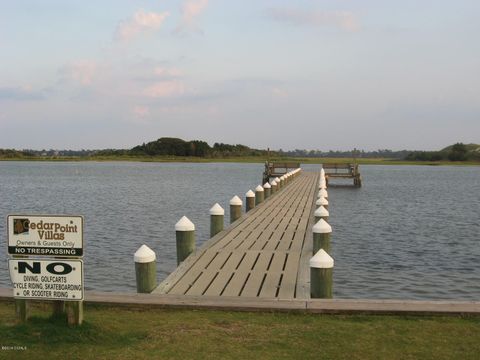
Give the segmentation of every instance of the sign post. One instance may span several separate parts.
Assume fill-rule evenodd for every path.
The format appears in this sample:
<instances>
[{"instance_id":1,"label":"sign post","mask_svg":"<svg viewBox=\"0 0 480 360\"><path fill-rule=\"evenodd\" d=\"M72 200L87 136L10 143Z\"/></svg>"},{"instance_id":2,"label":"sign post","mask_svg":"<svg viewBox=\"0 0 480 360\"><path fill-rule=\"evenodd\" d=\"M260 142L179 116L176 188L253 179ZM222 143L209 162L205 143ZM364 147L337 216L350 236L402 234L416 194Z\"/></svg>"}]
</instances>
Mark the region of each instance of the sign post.
<instances>
[{"instance_id":1,"label":"sign post","mask_svg":"<svg viewBox=\"0 0 480 360\"><path fill-rule=\"evenodd\" d=\"M63 314L67 306L67 319L69 325L80 325L83 320L83 300L84 296L83 279L83 228L83 217L58 215L51 216L31 215L8 215L7 222L8 254L14 258L9 260L9 270L13 288L17 315L23 323L27 320L29 307L27 302L31 299L42 300L53 300L53 311L55 315Z\"/></svg>"}]
</instances>

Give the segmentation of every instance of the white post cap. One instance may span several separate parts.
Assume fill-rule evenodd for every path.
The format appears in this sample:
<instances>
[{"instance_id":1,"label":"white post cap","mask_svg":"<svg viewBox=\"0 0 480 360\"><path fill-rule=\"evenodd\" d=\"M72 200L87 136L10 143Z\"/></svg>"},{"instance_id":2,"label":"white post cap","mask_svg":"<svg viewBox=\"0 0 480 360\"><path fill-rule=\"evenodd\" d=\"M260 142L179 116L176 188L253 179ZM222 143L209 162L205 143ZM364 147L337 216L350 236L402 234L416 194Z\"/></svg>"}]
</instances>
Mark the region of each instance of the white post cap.
<instances>
[{"instance_id":1,"label":"white post cap","mask_svg":"<svg viewBox=\"0 0 480 360\"><path fill-rule=\"evenodd\" d=\"M320 234L330 233L332 232L332 228L324 219L320 219L313 227L312 229L313 233Z\"/></svg>"},{"instance_id":2,"label":"white post cap","mask_svg":"<svg viewBox=\"0 0 480 360\"><path fill-rule=\"evenodd\" d=\"M271 187L271 186L267 181L263 186L264 189L270 189Z\"/></svg>"},{"instance_id":3,"label":"white post cap","mask_svg":"<svg viewBox=\"0 0 480 360\"><path fill-rule=\"evenodd\" d=\"M320 171L321 176L325 176L325 170L322 168Z\"/></svg>"},{"instance_id":4,"label":"white post cap","mask_svg":"<svg viewBox=\"0 0 480 360\"><path fill-rule=\"evenodd\" d=\"M319 207L319 208L315 210L314 215L318 217L328 217L329 215L329 211L322 206Z\"/></svg>"},{"instance_id":5,"label":"white post cap","mask_svg":"<svg viewBox=\"0 0 480 360\"><path fill-rule=\"evenodd\" d=\"M247 197L255 197L255 193L251 190L250 190L244 195Z\"/></svg>"},{"instance_id":6,"label":"white post cap","mask_svg":"<svg viewBox=\"0 0 480 360\"><path fill-rule=\"evenodd\" d=\"M271 186L277 186L277 182L274 180L271 181Z\"/></svg>"},{"instance_id":7,"label":"white post cap","mask_svg":"<svg viewBox=\"0 0 480 360\"><path fill-rule=\"evenodd\" d=\"M323 197L321 197L317 199L316 204L316 205L321 206L327 206L329 203L327 199Z\"/></svg>"},{"instance_id":8,"label":"white post cap","mask_svg":"<svg viewBox=\"0 0 480 360\"><path fill-rule=\"evenodd\" d=\"M319 186L319 189L325 189L326 191L327 187L325 183L321 183Z\"/></svg>"},{"instance_id":9,"label":"white post cap","mask_svg":"<svg viewBox=\"0 0 480 360\"><path fill-rule=\"evenodd\" d=\"M175 225L175 230L178 231L194 231L195 229L195 227L193 223L185 216L183 216Z\"/></svg>"},{"instance_id":10,"label":"white post cap","mask_svg":"<svg viewBox=\"0 0 480 360\"><path fill-rule=\"evenodd\" d=\"M213 207L209 210L210 215L224 215L225 212L223 208L217 203L215 203Z\"/></svg>"},{"instance_id":11,"label":"white post cap","mask_svg":"<svg viewBox=\"0 0 480 360\"><path fill-rule=\"evenodd\" d=\"M237 206L241 206L243 203L241 199L237 196L236 195L230 200L229 204L232 205Z\"/></svg>"},{"instance_id":12,"label":"white post cap","mask_svg":"<svg viewBox=\"0 0 480 360\"><path fill-rule=\"evenodd\" d=\"M264 190L264 188L260 185L258 185L255 189L256 192L263 192Z\"/></svg>"},{"instance_id":13,"label":"white post cap","mask_svg":"<svg viewBox=\"0 0 480 360\"><path fill-rule=\"evenodd\" d=\"M333 268L334 266L334 260L325 250L321 249L310 259L309 264L311 268Z\"/></svg>"},{"instance_id":14,"label":"white post cap","mask_svg":"<svg viewBox=\"0 0 480 360\"><path fill-rule=\"evenodd\" d=\"M156 256L154 251L150 249L147 245L143 244L135 253L134 256L134 262L137 263L148 263L152 262L156 260Z\"/></svg>"},{"instance_id":15,"label":"white post cap","mask_svg":"<svg viewBox=\"0 0 480 360\"><path fill-rule=\"evenodd\" d=\"M328 198L328 192L324 189L320 189L318 193L318 197L317 195L318 198L323 197Z\"/></svg>"},{"instance_id":16,"label":"white post cap","mask_svg":"<svg viewBox=\"0 0 480 360\"><path fill-rule=\"evenodd\" d=\"M276 177L274 180L278 183L277 184L280 182L280 178Z\"/></svg>"}]
</instances>

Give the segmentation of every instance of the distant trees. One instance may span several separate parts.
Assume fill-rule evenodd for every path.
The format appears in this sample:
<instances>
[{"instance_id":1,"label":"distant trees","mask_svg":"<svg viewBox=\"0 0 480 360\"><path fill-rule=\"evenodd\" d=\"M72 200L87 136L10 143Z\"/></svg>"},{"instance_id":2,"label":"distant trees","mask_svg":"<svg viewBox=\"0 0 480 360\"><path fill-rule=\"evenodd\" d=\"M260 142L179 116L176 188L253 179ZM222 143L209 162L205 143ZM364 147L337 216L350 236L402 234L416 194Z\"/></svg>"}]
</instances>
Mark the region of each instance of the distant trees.
<instances>
[{"instance_id":1,"label":"distant trees","mask_svg":"<svg viewBox=\"0 0 480 360\"><path fill-rule=\"evenodd\" d=\"M480 154L479 149L480 149L479 145L471 144L468 146L462 143L457 143L440 151L418 151L410 152L405 158L405 160L414 161L443 161L441 160L457 161L476 160L480 159Z\"/></svg>"}]
</instances>

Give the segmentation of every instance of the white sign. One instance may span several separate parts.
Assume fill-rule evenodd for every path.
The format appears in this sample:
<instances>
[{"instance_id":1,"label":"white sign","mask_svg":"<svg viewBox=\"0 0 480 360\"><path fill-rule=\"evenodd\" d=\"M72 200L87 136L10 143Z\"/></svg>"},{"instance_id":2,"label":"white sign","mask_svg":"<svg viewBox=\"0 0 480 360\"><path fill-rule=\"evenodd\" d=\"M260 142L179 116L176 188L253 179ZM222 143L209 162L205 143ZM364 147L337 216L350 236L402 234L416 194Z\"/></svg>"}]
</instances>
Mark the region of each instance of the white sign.
<instances>
[{"instance_id":1,"label":"white sign","mask_svg":"<svg viewBox=\"0 0 480 360\"><path fill-rule=\"evenodd\" d=\"M14 298L41 299L75 301L83 300L83 264L82 260L65 260L61 259L53 260L31 259L9 259L9 266L10 276L13 284Z\"/></svg>"},{"instance_id":2,"label":"white sign","mask_svg":"<svg viewBox=\"0 0 480 360\"><path fill-rule=\"evenodd\" d=\"M53 216L9 215L7 219L8 247L8 254L15 255L34 255L62 257L79 257L83 256L83 216L63 216L59 215Z\"/></svg>"}]
</instances>

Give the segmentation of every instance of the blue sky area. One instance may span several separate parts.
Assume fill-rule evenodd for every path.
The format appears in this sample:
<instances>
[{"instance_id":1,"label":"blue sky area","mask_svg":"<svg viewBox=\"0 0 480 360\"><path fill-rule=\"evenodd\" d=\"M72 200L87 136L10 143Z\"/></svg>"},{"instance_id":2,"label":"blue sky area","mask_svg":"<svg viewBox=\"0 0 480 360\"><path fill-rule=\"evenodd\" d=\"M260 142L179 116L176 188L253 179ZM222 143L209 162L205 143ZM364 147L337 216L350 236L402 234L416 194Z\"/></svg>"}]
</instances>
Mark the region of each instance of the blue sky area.
<instances>
[{"instance_id":1,"label":"blue sky area","mask_svg":"<svg viewBox=\"0 0 480 360\"><path fill-rule=\"evenodd\" d=\"M99 1L17 1L0 1L0 148L68 149L127 148L165 136L204 140L210 142L240 143L258 148L341 150L356 148L371 150L382 148L434 150L456 142L480 142L480 4L479 0L435 1L360 1L356 0L318 1L232 1L222 0L150 1L103 0Z\"/></svg>"}]
</instances>

